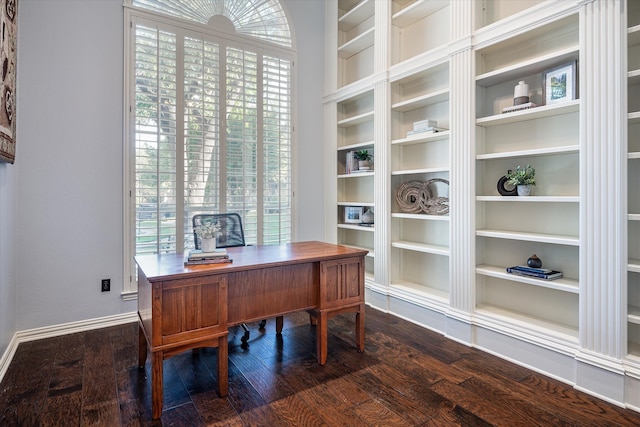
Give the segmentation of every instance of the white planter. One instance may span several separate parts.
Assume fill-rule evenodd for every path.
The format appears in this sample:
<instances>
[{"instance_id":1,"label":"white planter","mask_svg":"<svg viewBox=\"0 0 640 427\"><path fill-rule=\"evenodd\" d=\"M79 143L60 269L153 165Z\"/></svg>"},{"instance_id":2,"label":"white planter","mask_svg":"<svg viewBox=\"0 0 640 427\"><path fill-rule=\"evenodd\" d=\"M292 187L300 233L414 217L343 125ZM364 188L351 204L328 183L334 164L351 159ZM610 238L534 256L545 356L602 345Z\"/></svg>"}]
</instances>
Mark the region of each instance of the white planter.
<instances>
[{"instance_id":1,"label":"white planter","mask_svg":"<svg viewBox=\"0 0 640 427\"><path fill-rule=\"evenodd\" d=\"M204 252L214 252L216 249L217 239L215 238L211 238L207 239L203 238L202 240L201 238L201 250Z\"/></svg>"},{"instance_id":2,"label":"white planter","mask_svg":"<svg viewBox=\"0 0 640 427\"><path fill-rule=\"evenodd\" d=\"M518 196L530 196L532 192L532 186L530 185L519 185L518 184L517 189Z\"/></svg>"}]
</instances>

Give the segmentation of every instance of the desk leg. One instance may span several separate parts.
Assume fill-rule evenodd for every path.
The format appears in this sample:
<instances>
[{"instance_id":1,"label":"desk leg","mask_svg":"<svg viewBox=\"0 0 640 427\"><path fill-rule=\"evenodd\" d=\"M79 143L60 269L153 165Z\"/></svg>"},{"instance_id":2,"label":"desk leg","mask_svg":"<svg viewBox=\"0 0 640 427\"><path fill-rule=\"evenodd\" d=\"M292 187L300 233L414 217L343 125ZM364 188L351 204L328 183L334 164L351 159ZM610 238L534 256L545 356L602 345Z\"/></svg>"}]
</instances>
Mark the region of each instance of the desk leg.
<instances>
[{"instance_id":1,"label":"desk leg","mask_svg":"<svg viewBox=\"0 0 640 427\"><path fill-rule=\"evenodd\" d=\"M281 334L283 329L283 316L277 316L276 319L276 332L277 334Z\"/></svg>"},{"instance_id":2,"label":"desk leg","mask_svg":"<svg viewBox=\"0 0 640 427\"><path fill-rule=\"evenodd\" d=\"M328 319L327 312L319 311L316 317L317 325L316 329L317 339L317 360L320 365L325 365L327 360L327 353Z\"/></svg>"},{"instance_id":3,"label":"desk leg","mask_svg":"<svg viewBox=\"0 0 640 427\"><path fill-rule=\"evenodd\" d=\"M220 397L226 397L228 394L228 336L224 335L218 339L218 390Z\"/></svg>"},{"instance_id":4,"label":"desk leg","mask_svg":"<svg viewBox=\"0 0 640 427\"><path fill-rule=\"evenodd\" d=\"M359 309L359 310L356 314L356 329L355 333L356 337L356 343L359 352L364 352L364 345L365 323L365 307L363 303Z\"/></svg>"},{"instance_id":5,"label":"desk leg","mask_svg":"<svg viewBox=\"0 0 640 427\"><path fill-rule=\"evenodd\" d=\"M163 351L158 351L156 352L152 352L151 362L152 398L152 417L154 420L161 418L163 403Z\"/></svg>"},{"instance_id":6,"label":"desk leg","mask_svg":"<svg viewBox=\"0 0 640 427\"><path fill-rule=\"evenodd\" d=\"M146 363L147 353L147 344L145 335L143 329L141 325L139 325L139 362L138 366L143 369Z\"/></svg>"}]
</instances>

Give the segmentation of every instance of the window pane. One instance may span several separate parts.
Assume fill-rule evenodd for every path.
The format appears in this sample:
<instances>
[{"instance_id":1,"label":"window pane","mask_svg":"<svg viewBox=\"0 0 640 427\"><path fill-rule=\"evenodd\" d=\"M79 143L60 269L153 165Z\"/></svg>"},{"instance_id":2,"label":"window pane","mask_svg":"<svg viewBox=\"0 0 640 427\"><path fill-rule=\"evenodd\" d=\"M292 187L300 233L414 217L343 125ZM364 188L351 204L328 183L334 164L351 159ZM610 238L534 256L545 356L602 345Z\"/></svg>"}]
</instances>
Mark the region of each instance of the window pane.
<instances>
[{"instance_id":1,"label":"window pane","mask_svg":"<svg viewBox=\"0 0 640 427\"><path fill-rule=\"evenodd\" d=\"M185 208L184 223L185 242L189 248L193 245L192 225L191 219L195 214L220 211L220 91L219 44L193 38L185 38L184 45L184 143L185 174L184 203Z\"/></svg>"},{"instance_id":2,"label":"window pane","mask_svg":"<svg viewBox=\"0 0 640 427\"><path fill-rule=\"evenodd\" d=\"M174 252L176 239L175 221L176 213L176 72L175 35L142 26L136 26L135 62L136 66L135 97L135 156L136 250L136 254L166 252Z\"/></svg>"}]
</instances>

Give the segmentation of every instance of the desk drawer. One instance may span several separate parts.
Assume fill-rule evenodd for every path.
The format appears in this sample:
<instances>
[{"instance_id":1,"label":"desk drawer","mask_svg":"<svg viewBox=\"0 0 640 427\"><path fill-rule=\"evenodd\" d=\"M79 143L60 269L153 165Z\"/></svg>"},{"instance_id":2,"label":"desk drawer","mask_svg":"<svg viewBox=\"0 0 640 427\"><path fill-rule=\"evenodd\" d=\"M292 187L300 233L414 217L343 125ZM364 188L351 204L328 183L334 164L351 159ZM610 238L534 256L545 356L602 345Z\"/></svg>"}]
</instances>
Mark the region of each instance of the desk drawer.
<instances>
[{"instance_id":1,"label":"desk drawer","mask_svg":"<svg viewBox=\"0 0 640 427\"><path fill-rule=\"evenodd\" d=\"M338 307L364 302L364 257L355 257L351 258L321 262L320 267L320 293L319 300L320 310L324 309Z\"/></svg>"},{"instance_id":2,"label":"desk drawer","mask_svg":"<svg viewBox=\"0 0 640 427\"><path fill-rule=\"evenodd\" d=\"M166 345L204 338L227 332L227 275L215 275L209 277L167 281L154 284L153 301L153 324L154 331L153 338L162 337L155 345Z\"/></svg>"}]
</instances>

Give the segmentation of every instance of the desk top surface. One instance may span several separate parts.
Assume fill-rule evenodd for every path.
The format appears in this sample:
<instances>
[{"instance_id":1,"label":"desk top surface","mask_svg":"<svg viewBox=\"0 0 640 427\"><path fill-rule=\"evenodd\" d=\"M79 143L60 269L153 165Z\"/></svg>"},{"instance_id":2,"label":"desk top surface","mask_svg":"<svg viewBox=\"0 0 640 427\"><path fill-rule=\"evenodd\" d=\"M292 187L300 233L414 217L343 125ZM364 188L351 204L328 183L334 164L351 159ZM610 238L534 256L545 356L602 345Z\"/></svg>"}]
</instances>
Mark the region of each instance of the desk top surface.
<instances>
[{"instance_id":1,"label":"desk top surface","mask_svg":"<svg viewBox=\"0 0 640 427\"><path fill-rule=\"evenodd\" d=\"M216 264L189 266L184 266L185 254L181 253L136 256L135 261L150 282L181 278L203 276L220 273L227 273L276 266L308 262L324 261L352 256L363 256L367 254L367 250L359 249L316 241L309 241L275 245L250 246L227 248L228 255L234 262L226 264Z\"/></svg>"}]
</instances>

